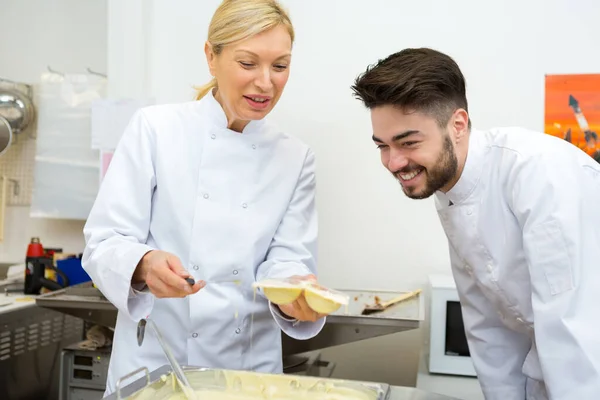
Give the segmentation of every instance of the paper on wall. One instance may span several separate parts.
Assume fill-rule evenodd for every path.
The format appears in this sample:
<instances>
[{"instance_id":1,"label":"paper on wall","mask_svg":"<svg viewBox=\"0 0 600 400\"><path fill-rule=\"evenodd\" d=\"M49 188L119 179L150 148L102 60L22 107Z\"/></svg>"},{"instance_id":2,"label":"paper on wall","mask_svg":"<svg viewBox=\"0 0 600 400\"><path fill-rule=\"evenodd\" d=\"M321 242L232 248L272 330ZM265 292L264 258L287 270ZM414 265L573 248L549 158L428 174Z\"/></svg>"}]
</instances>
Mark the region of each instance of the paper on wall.
<instances>
[{"instance_id":1,"label":"paper on wall","mask_svg":"<svg viewBox=\"0 0 600 400\"><path fill-rule=\"evenodd\" d=\"M37 116L37 133L34 175L30 213L31 217L86 220L97 193L99 182L99 173L98 150L91 148L91 103L105 97L106 79L94 75L82 74L67 74L61 75L44 73L36 90Z\"/></svg>"},{"instance_id":2,"label":"paper on wall","mask_svg":"<svg viewBox=\"0 0 600 400\"><path fill-rule=\"evenodd\" d=\"M138 109L152 104L152 100L122 99L98 99L92 103L91 120L91 132L92 138L91 145L93 149L104 150L112 150L116 149L118 143L132 116Z\"/></svg>"}]
</instances>

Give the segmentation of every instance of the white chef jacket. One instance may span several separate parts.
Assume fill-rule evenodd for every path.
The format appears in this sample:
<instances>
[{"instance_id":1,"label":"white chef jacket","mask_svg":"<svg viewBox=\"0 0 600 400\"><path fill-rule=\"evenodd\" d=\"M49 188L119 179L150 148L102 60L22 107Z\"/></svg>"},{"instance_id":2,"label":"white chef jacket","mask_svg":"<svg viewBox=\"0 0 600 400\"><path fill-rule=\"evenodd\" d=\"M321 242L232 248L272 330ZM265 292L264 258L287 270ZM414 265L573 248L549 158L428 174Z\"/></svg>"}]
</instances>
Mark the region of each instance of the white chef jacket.
<instances>
[{"instance_id":1,"label":"white chef jacket","mask_svg":"<svg viewBox=\"0 0 600 400\"><path fill-rule=\"evenodd\" d=\"M312 338L321 330L326 320L300 322L284 317L260 294L255 295L251 285L255 280L316 273L317 217L315 202L315 156L311 149L297 139L281 132L264 120L250 122L241 134L228 129L225 113L211 93L201 100L181 104L151 106L137 111L121 138L84 229L87 244L83 257L83 267L109 301L119 309L105 395L114 392L117 379L145 365L150 371L168 363L151 329L147 328L143 345L139 348L136 339L137 321L147 316L156 321L179 362L188 365L278 373L282 371L281 331L299 340ZM152 248L174 253L196 280L206 280L207 286L196 294L183 298L157 299L151 293L135 291L131 286L131 277L141 257Z\"/></svg>"},{"instance_id":2,"label":"white chef jacket","mask_svg":"<svg viewBox=\"0 0 600 400\"><path fill-rule=\"evenodd\" d=\"M471 132L466 164L458 183L447 193L436 192L436 207L449 242L452 269L460 299L470 351L486 400L514 400L535 399L570 400L597 399L600 395L600 203L600 165L589 156L568 142L548 135L517 128L503 128Z\"/></svg>"}]
</instances>

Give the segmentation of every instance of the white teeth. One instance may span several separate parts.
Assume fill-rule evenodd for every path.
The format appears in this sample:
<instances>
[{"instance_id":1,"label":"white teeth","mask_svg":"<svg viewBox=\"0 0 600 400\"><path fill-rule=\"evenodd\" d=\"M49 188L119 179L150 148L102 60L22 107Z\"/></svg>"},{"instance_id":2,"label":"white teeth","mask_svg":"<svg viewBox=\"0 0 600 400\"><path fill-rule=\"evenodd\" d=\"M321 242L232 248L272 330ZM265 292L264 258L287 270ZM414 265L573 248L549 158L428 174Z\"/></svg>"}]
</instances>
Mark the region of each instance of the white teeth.
<instances>
[{"instance_id":1,"label":"white teeth","mask_svg":"<svg viewBox=\"0 0 600 400\"><path fill-rule=\"evenodd\" d=\"M402 180L409 180L414 178L421 170L417 170L410 173L404 174L399 174Z\"/></svg>"},{"instance_id":2,"label":"white teeth","mask_svg":"<svg viewBox=\"0 0 600 400\"><path fill-rule=\"evenodd\" d=\"M256 98L252 98L253 101L262 103L263 102L264 102L268 99Z\"/></svg>"}]
</instances>

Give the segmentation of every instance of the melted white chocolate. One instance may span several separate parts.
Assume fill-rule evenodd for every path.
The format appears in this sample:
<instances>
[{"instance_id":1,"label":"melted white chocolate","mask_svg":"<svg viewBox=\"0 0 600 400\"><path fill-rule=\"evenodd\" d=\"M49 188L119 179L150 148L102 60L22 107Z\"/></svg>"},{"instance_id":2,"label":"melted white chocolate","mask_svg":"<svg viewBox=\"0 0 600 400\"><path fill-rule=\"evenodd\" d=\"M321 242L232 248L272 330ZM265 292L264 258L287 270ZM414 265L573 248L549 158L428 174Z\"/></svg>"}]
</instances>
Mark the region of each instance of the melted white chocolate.
<instances>
[{"instance_id":1,"label":"melted white chocolate","mask_svg":"<svg viewBox=\"0 0 600 400\"><path fill-rule=\"evenodd\" d=\"M303 392L293 393L257 393L231 392L211 390L204 391L202 390L196 391L197 399L216 400L263 400L267 399L308 400L366 400L375 399L375 397L369 397L362 393L357 391L353 393L351 389L341 390L335 392L321 393L309 393ZM163 400L188 400L183 394L175 394Z\"/></svg>"},{"instance_id":2,"label":"melted white chocolate","mask_svg":"<svg viewBox=\"0 0 600 400\"><path fill-rule=\"evenodd\" d=\"M268 288L264 287L263 291L266 297L273 303L279 305L289 304L295 301L301 294L303 290L302 288Z\"/></svg>"},{"instance_id":3,"label":"melted white chocolate","mask_svg":"<svg viewBox=\"0 0 600 400\"><path fill-rule=\"evenodd\" d=\"M261 287L265 295L272 303L279 305L293 303L304 291L304 296L309 306L314 310L322 314L330 314L334 312L344 304L347 305L349 301L347 296L341 293L324 288L309 281L288 282L284 281L267 279L254 284L255 289Z\"/></svg>"},{"instance_id":4,"label":"melted white chocolate","mask_svg":"<svg viewBox=\"0 0 600 400\"><path fill-rule=\"evenodd\" d=\"M267 399L278 400L286 399L291 400L309 399L320 400L377 400L377 391L364 388L351 388L333 381L322 380L317 378L304 378L286 375L275 375L254 373L246 371L223 371L224 382L216 388L215 384L206 382L208 376L199 375L198 379L194 379L194 373L190 373L188 378L195 389L195 393L198 399L217 400L263 400ZM134 400L187 400L183 393L174 393L170 390L165 392L164 387L159 389L147 388L136 396ZM205 381L204 385L198 381Z\"/></svg>"},{"instance_id":5,"label":"melted white chocolate","mask_svg":"<svg viewBox=\"0 0 600 400\"><path fill-rule=\"evenodd\" d=\"M333 292L329 290L324 290L314 286L309 286L305 289L304 294L305 298L309 306L314 310L322 314L330 314L338 310L342 304L348 304L348 299L344 296Z\"/></svg>"}]
</instances>

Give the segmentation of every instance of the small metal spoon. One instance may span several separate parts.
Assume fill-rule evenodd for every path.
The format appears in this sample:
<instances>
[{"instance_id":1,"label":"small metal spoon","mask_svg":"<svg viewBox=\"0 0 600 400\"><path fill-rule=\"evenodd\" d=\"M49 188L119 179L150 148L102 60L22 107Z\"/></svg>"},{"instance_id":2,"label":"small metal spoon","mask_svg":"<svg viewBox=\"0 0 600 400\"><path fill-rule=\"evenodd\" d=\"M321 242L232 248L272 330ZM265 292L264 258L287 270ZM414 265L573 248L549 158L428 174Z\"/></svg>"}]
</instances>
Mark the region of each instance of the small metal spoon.
<instances>
[{"instance_id":1,"label":"small metal spoon","mask_svg":"<svg viewBox=\"0 0 600 400\"><path fill-rule=\"evenodd\" d=\"M161 347L167 358L180 385L185 396L190 400L197 400L194 391L186 377L181 367L175 358L169 346L168 346L154 321L149 319L141 319L138 324L137 331L137 337L138 345L141 346L144 339L146 326L149 322L152 327Z\"/></svg>"},{"instance_id":2,"label":"small metal spoon","mask_svg":"<svg viewBox=\"0 0 600 400\"><path fill-rule=\"evenodd\" d=\"M170 347L166 342L156 324L150 319L141 319L138 324L137 329L137 338L138 346L142 345L145 335L145 329L148 321L152 327L161 347L167 358L180 385L185 396L190 400L197 400L194 392L181 367L174 356ZM187 278L186 280L191 285L195 284L193 278Z\"/></svg>"}]
</instances>

